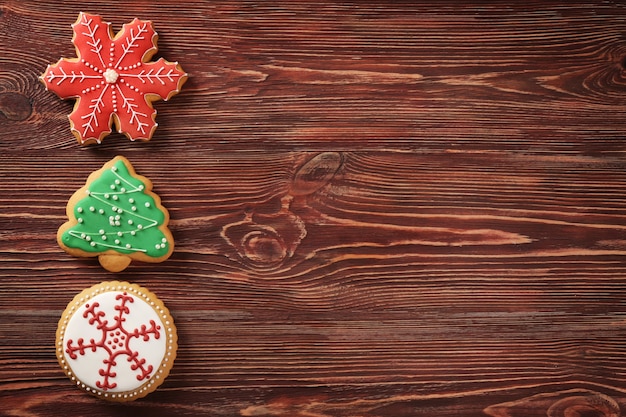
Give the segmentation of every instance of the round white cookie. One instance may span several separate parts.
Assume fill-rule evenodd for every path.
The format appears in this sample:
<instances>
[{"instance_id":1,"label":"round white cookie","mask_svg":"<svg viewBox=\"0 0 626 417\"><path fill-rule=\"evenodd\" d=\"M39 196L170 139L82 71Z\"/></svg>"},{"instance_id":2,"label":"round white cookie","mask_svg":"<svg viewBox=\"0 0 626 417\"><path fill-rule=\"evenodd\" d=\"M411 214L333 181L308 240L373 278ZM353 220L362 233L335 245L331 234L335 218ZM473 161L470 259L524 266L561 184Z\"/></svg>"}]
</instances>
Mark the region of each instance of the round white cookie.
<instances>
[{"instance_id":1,"label":"round white cookie","mask_svg":"<svg viewBox=\"0 0 626 417\"><path fill-rule=\"evenodd\" d=\"M154 294L139 286L125 282L112 281L98 284L81 292L70 302L62 315L57 329L56 350L58 360L66 375L79 387L93 395L111 401L130 401L143 397L154 390L162 383L169 373L176 355L177 345L176 327L168 310Z\"/></svg>"}]
</instances>

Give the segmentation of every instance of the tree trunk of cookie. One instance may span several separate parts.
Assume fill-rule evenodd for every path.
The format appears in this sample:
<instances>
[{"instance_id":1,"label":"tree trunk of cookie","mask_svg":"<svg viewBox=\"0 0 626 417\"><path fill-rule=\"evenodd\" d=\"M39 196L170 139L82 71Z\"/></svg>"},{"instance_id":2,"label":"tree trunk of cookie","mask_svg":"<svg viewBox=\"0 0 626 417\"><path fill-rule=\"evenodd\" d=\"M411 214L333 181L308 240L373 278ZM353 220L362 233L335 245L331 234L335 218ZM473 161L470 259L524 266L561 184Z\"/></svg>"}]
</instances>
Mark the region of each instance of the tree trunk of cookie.
<instances>
[{"instance_id":1,"label":"tree trunk of cookie","mask_svg":"<svg viewBox=\"0 0 626 417\"><path fill-rule=\"evenodd\" d=\"M101 255L97 258L102 267L111 272L119 272L124 270L131 262L131 258L127 256L123 255Z\"/></svg>"}]
</instances>

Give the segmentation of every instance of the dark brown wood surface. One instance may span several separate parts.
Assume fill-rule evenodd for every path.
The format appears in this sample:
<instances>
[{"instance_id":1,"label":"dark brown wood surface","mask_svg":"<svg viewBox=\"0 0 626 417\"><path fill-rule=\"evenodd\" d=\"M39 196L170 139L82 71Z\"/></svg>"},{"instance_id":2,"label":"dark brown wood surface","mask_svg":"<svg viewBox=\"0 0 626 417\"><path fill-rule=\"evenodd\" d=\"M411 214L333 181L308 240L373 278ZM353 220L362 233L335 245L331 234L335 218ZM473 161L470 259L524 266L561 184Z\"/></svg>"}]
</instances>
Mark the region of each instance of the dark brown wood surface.
<instances>
[{"instance_id":1,"label":"dark brown wood surface","mask_svg":"<svg viewBox=\"0 0 626 417\"><path fill-rule=\"evenodd\" d=\"M152 20L159 35L159 57L179 61L190 77L182 92L167 102L156 102L158 128L150 143L134 143L115 133L98 146L80 147L70 132L67 117L74 104L46 91L37 78L51 62L75 55L71 27L79 12L75 1L0 1L0 416L139 416L358 417L414 416L579 417L626 415L626 6L620 1L433 2L429 1L165 1L81 2L80 10L101 15L117 29L135 17ZM171 374L157 392L127 405L108 404L83 393L67 380L55 359L54 336L60 314L75 294L97 282L124 279L149 288L169 306L179 330L179 352ZM108 273L93 259L72 258L59 248L54 235L65 219L65 202L90 174L118 153L129 158L139 173L151 179L169 212L177 249L167 262L156 265L134 263L123 273Z\"/></svg>"}]
</instances>

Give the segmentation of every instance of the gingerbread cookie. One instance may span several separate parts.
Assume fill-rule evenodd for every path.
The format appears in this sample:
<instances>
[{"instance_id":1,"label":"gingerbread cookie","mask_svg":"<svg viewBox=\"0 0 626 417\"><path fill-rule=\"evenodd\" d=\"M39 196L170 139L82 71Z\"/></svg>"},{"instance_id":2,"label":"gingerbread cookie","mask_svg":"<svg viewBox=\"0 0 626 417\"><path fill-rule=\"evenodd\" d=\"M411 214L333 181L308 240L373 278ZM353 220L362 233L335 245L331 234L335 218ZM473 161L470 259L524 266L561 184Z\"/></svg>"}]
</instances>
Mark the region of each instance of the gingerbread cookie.
<instances>
[{"instance_id":1,"label":"gingerbread cookie","mask_svg":"<svg viewBox=\"0 0 626 417\"><path fill-rule=\"evenodd\" d=\"M176 328L168 310L156 296L145 288L125 282L112 281L98 284L81 292L70 302L60 318L56 335L56 352L59 363L67 376L79 387L91 394L107 400L123 402L143 397L156 389L168 375L175 359L177 348L177 337Z\"/></svg>"},{"instance_id":2,"label":"gingerbread cookie","mask_svg":"<svg viewBox=\"0 0 626 417\"><path fill-rule=\"evenodd\" d=\"M152 192L152 184L150 180L137 174L128 159L118 156L89 176L85 185L73 194L68 203L66 211L69 220L60 227L57 234L57 240L60 246L71 255L82 257L98 257L100 264L106 269L112 272L122 271L134 260L146 262L162 262L170 256L174 247L174 240L168 228L169 213L161 204L160 198Z\"/></svg>"},{"instance_id":3,"label":"gingerbread cookie","mask_svg":"<svg viewBox=\"0 0 626 417\"><path fill-rule=\"evenodd\" d=\"M161 58L155 62L148 62L157 50L157 35L150 22L137 19L123 26L122 30L114 37L109 23L101 20L100 16L81 12L76 22L72 25L74 33L72 41L76 48L77 58L61 58L55 65L49 65L40 79L48 90L52 91L63 99L76 98L75 106L69 117L71 129L80 144L100 143L104 137L111 133L113 123L118 132L125 134L130 140L150 140L157 126L156 113L151 102L161 99L167 100L179 92L188 76L177 63L169 62Z\"/></svg>"}]
</instances>

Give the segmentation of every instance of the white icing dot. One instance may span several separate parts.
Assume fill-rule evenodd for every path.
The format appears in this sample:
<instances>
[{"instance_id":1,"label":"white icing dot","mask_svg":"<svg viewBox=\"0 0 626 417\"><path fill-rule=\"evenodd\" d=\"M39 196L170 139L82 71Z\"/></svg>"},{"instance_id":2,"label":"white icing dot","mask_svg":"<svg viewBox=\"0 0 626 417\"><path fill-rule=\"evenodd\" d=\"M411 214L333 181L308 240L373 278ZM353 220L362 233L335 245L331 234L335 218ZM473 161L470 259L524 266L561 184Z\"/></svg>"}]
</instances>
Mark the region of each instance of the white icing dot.
<instances>
[{"instance_id":1,"label":"white icing dot","mask_svg":"<svg viewBox=\"0 0 626 417\"><path fill-rule=\"evenodd\" d=\"M78 207L77 210L78 213L82 213L83 212L83 208L82 207Z\"/></svg>"},{"instance_id":2,"label":"white icing dot","mask_svg":"<svg viewBox=\"0 0 626 417\"><path fill-rule=\"evenodd\" d=\"M106 82L110 84L114 84L118 79L119 75L114 69L110 68L109 68L104 72L104 77Z\"/></svg>"},{"instance_id":3,"label":"white icing dot","mask_svg":"<svg viewBox=\"0 0 626 417\"><path fill-rule=\"evenodd\" d=\"M105 230L104 229L100 229L99 232L99 234L103 235L104 233L105 235Z\"/></svg>"},{"instance_id":4,"label":"white icing dot","mask_svg":"<svg viewBox=\"0 0 626 417\"><path fill-rule=\"evenodd\" d=\"M113 200L117 201L118 200L118 196L117 195L113 195L112 199L113 197Z\"/></svg>"},{"instance_id":5,"label":"white icing dot","mask_svg":"<svg viewBox=\"0 0 626 417\"><path fill-rule=\"evenodd\" d=\"M119 245L120 244L120 240L118 238L117 240L116 238L115 243Z\"/></svg>"},{"instance_id":6,"label":"white icing dot","mask_svg":"<svg viewBox=\"0 0 626 417\"><path fill-rule=\"evenodd\" d=\"M162 242L165 243L167 243L167 239L166 238L162 238Z\"/></svg>"},{"instance_id":7,"label":"white icing dot","mask_svg":"<svg viewBox=\"0 0 626 417\"><path fill-rule=\"evenodd\" d=\"M90 246L95 247L96 246L96 242L93 242L93 240L90 244Z\"/></svg>"},{"instance_id":8,"label":"white icing dot","mask_svg":"<svg viewBox=\"0 0 626 417\"><path fill-rule=\"evenodd\" d=\"M117 231L117 235L120 237L123 236L123 232L119 231L118 233Z\"/></svg>"},{"instance_id":9,"label":"white icing dot","mask_svg":"<svg viewBox=\"0 0 626 417\"><path fill-rule=\"evenodd\" d=\"M106 235L102 235L101 239L102 237L102 240L107 240L107 236Z\"/></svg>"},{"instance_id":10,"label":"white icing dot","mask_svg":"<svg viewBox=\"0 0 626 417\"><path fill-rule=\"evenodd\" d=\"M156 244L155 247L156 249L160 249L161 247L161 245L160 244Z\"/></svg>"},{"instance_id":11,"label":"white icing dot","mask_svg":"<svg viewBox=\"0 0 626 417\"><path fill-rule=\"evenodd\" d=\"M129 219L128 222L129 225L132 225L134 223L132 219Z\"/></svg>"},{"instance_id":12,"label":"white icing dot","mask_svg":"<svg viewBox=\"0 0 626 417\"><path fill-rule=\"evenodd\" d=\"M110 169L114 172L118 171L117 170L117 167L114 166Z\"/></svg>"},{"instance_id":13,"label":"white icing dot","mask_svg":"<svg viewBox=\"0 0 626 417\"><path fill-rule=\"evenodd\" d=\"M129 249L131 248L131 245L130 244L126 244L126 248Z\"/></svg>"},{"instance_id":14,"label":"white icing dot","mask_svg":"<svg viewBox=\"0 0 626 417\"><path fill-rule=\"evenodd\" d=\"M137 235L136 234L136 233L134 230L129 233L133 236Z\"/></svg>"},{"instance_id":15,"label":"white icing dot","mask_svg":"<svg viewBox=\"0 0 626 417\"><path fill-rule=\"evenodd\" d=\"M113 190L116 188L114 184L110 185L110 188Z\"/></svg>"},{"instance_id":16,"label":"white icing dot","mask_svg":"<svg viewBox=\"0 0 626 417\"><path fill-rule=\"evenodd\" d=\"M106 212L102 209L99 209L99 214L103 214Z\"/></svg>"},{"instance_id":17,"label":"white icing dot","mask_svg":"<svg viewBox=\"0 0 626 417\"><path fill-rule=\"evenodd\" d=\"M145 205L145 207L149 208L151 206L149 202L146 202Z\"/></svg>"},{"instance_id":18,"label":"white icing dot","mask_svg":"<svg viewBox=\"0 0 626 417\"><path fill-rule=\"evenodd\" d=\"M136 206L132 206L131 209L133 211L137 211L137 207Z\"/></svg>"},{"instance_id":19,"label":"white icing dot","mask_svg":"<svg viewBox=\"0 0 626 417\"><path fill-rule=\"evenodd\" d=\"M129 198L129 200L128 200L130 204L133 204L135 200L133 198Z\"/></svg>"},{"instance_id":20,"label":"white icing dot","mask_svg":"<svg viewBox=\"0 0 626 417\"><path fill-rule=\"evenodd\" d=\"M141 230L142 228L143 230L143 225L139 224L137 225L137 229Z\"/></svg>"},{"instance_id":21,"label":"white icing dot","mask_svg":"<svg viewBox=\"0 0 626 417\"><path fill-rule=\"evenodd\" d=\"M95 211L95 207L91 206L90 205L89 209L92 213L93 212Z\"/></svg>"},{"instance_id":22,"label":"white icing dot","mask_svg":"<svg viewBox=\"0 0 626 417\"><path fill-rule=\"evenodd\" d=\"M107 193L105 194L104 195L105 199L109 199L110 197L111 196Z\"/></svg>"}]
</instances>

